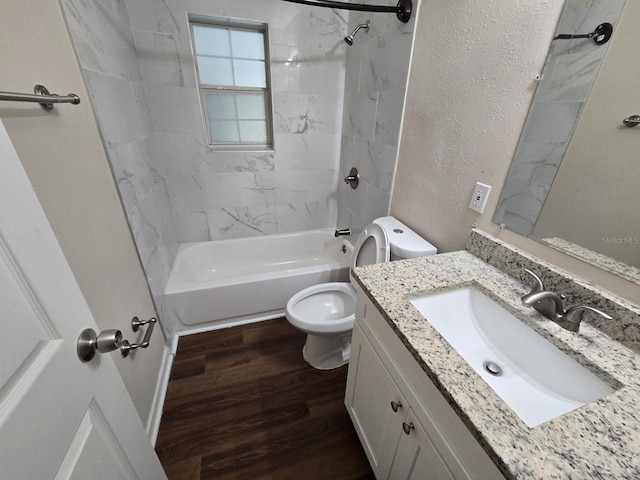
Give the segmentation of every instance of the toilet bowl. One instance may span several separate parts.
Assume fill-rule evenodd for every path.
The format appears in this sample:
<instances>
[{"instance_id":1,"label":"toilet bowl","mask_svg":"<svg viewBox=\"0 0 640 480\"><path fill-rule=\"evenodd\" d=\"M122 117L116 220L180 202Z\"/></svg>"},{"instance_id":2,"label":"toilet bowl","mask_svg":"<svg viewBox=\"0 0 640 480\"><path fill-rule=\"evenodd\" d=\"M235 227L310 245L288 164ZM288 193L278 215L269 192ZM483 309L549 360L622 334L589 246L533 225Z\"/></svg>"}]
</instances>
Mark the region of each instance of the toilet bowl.
<instances>
[{"instance_id":1,"label":"toilet bowl","mask_svg":"<svg viewBox=\"0 0 640 480\"><path fill-rule=\"evenodd\" d=\"M287 317L290 323L303 332L321 335L339 335L348 333L352 330L355 314L356 291L350 283L342 282L332 282L313 286L296 293L289 301L287 307L289 313Z\"/></svg>"},{"instance_id":2,"label":"toilet bowl","mask_svg":"<svg viewBox=\"0 0 640 480\"><path fill-rule=\"evenodd\" d=\"M297 293L288 301L285 312L286 319L294 326L308 335L303 350L303 357L309 364L318 369L331 369L339 367L347 363L350 357L351 333L355 319L356 290L349 282L333 282L311 286ZM366 227L356 241L352 256L352 267L388 262L392 251L413 257L437 253L435 248L393 217L382 217ZM392 232L395 244L400 244L399 249L390 244L388 232ZM393 258L408 258L395 254Z\"/></svg>"}]
</instances>

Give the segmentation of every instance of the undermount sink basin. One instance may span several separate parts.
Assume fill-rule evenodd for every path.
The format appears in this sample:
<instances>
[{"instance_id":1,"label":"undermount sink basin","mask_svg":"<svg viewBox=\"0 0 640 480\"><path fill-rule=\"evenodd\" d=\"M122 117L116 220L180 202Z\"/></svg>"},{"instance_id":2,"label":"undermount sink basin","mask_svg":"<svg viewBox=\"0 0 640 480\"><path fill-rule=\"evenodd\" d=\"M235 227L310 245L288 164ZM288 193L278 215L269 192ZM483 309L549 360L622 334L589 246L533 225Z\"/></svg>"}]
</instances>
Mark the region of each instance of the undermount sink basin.
<instances>
[{"instance_id":1,"label":"undermount sink basin","mask_svg":"<svg viewBox=\"0 0 640 480\"><path fill-rule=\"evenodd\" d=\"M529 427L534 427L611 393L613 389L592 373L523 323L493 300L474 287L466 287L413 299L410 301L429 322Z\"/></svg>"}]
</instances>

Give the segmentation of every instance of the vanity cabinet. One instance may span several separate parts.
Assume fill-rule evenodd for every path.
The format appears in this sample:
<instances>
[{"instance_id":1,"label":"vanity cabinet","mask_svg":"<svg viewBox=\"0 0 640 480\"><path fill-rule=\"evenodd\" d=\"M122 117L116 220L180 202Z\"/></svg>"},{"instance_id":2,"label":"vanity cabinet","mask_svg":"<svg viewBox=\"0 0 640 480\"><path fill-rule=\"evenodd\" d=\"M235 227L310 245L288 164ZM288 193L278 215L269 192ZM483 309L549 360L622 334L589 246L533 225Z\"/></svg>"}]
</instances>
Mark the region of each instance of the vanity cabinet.
<instances>
[{"instance_id":1,"label":"vanity cabinet","mask_svg":"<svg viewBox=\"0 0 640 480\"><path fill-rule=\"evenodd\" d=\"M345 399L347 409L377 479L405 480L504 479L502 475L384 319L362 291L358 289L357 305Z\"/></svg>"},{"instance_id":2,"label":"vanity cabinet","mask_svg":"<svg viewBox=\"0 0 640 480\"><path fill-rule=\"evenodd\" d=\"M396 447L402 431L401 424L407 403L385 368L381 360L357 326L355 326L352 336L349 378L353 369L356 373L347 381L346 398L346 405L377 478L388 478Z\"/></svg>"}]
</instances>

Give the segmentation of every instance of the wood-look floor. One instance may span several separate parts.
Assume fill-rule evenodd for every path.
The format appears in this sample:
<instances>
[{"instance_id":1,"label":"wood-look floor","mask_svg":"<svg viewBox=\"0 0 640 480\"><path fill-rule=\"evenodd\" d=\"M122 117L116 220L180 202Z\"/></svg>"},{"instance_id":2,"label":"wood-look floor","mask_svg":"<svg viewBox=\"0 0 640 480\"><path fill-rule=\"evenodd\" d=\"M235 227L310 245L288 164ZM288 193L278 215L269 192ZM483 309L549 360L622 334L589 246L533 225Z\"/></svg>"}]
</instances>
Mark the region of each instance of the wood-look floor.
<instances>
[{"instance_id":1,"label":"wood-look floor","mask_svg":"<svg viewBox=\"0 0 640 480\"><path fill-rule=\"evenodd\" d=\"M317 371L301 359L305 335L289 325L284 318L217 331L181 337L172 370L156 448L158 454L170 480L284 479L319 480L375 479L343 403L347 366L331 371Z\"/></svg>"}]
</instances>

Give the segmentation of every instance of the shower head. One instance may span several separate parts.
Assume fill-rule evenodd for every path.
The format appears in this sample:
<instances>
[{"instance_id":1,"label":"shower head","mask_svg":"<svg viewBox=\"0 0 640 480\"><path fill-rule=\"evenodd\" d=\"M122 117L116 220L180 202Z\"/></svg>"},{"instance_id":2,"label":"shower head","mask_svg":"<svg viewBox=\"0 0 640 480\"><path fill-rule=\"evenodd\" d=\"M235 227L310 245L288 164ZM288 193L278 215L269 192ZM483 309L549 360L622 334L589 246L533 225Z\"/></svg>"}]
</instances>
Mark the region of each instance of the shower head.
<instances>
[{"instance_id":1,"label":"shower head","mask_svg":"<svg viewBox=\"0 0 640 480\"><path fill-rule=\"evenodd\" d=\"M365 31L368 31L370 27L371 23L368 19L365 24L360 24L354 29L352 33L344 38L345 42L349 45L353 45L354 37L359 30L361 29L365 29Z\"/></svg>"}]
</instances>

